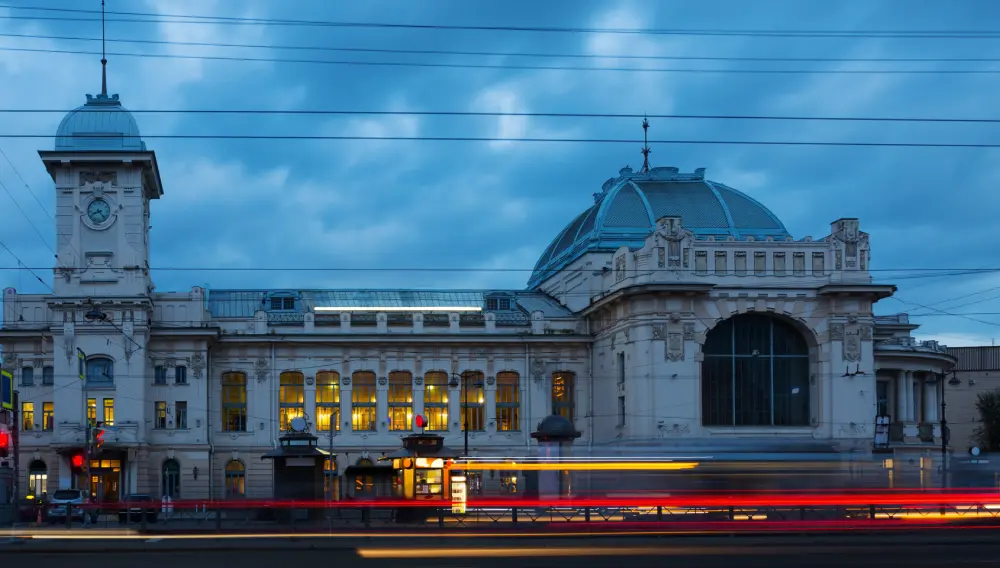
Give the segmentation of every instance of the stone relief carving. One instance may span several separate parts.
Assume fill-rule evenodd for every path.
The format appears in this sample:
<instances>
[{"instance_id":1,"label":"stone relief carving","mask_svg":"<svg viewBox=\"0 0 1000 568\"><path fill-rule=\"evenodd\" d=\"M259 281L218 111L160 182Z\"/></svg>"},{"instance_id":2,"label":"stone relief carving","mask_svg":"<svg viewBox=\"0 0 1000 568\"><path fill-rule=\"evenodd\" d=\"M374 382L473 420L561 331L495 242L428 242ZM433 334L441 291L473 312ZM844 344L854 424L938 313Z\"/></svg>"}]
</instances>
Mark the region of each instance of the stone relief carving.
<instances>
[{"instance_id":1,"label":"stone relief carving","mask_svg":"<svg viewBox=\"0 0 1000 568\"><path fill-rule=\"evenodd\" d=\"M652 327L652 338L655 340L664 339L665 335L665 324L654 324Z\"/></svg>"},{"instance_id":2,"label":"stone relief carving","mask_svg":"<svg viewBox=\"0 0 1000 568\"><path fill-rule=\"evenodd\" d=\"M873 327L870 325L865 325L860 328L861 334L861 341L872 341L873 337Z\"/></svg>"},{"instance_id":3,"label":"stone relief carving","mask_svg":"<svg viewBox=\"0 0 1000 568\"><path fill-rule=\"evenodd\" d=\"M533 379L537 382L539 382L544 379L545 370L546 364L544 360L537 358L532 361L531 371Z\"/></svg>"},{"instance_id":4,"label":"stone relief carving","mask_svg":"<svg viewBox=\"0 0 1000 568\"><path fill-rule=\"evenodd\" d=\"M495 381L495 377L492 375L491 375L487 377L487 385L491 386L494 385Z\"/></svg>"},{"instance_id":5,"label":"stone relief carving","mask_svg":"<svg viewBox=\"0 0 1000 568\"><path fill-rule=\"evenodd\" d=\"M683 324L683 339L686 341L693 341L695 333L695 324L690 322Z\"/></svg>"},{"instance_id":6,"label":"stone relief carving","mask_svg":"<svg viewBox=\"0 0 1000 568\"><path fill-rule=\"evenodd\" d=\"M684 346L683 335L680 333L669 333L667 339L666 360L674 362L684 360Z\"/></svg>"},{"instance_id":7,"label":"stone relief carving","mask_svg":"<svg viewBox=\"0 0 1000 568\"><path fill-rule=\"evenodd\" d=\"M860 330L855 329L846 331L845 332L843 343L843 357L845 361L854 362L860 361L861 357L861 339Z\"/></svg>"},{"instance_id":8,"label":"stone relief carving","mask_svg":"<svg viewBox=\"0 0 1000 568\"><path fill-rule=\"evenodd\" d=\"M102 171L98 172L92 171L83 171L79 173L79 185L82 186L87 184L100 183L109 183L113 185L118 185L118 181L117 172L113 171Z\"/></svg>"},{"instance_id":9,"label":"stone relief carving","mask_svg":"<svg viewBox=\"0 0 1000 568\"><path fill-rule=\"evenodd\" d=\"M674 423L670 428L666 428L662 429L663 434L666 435L678 436L690 434L691 430L689 424L680 424Z\"/></svg>"},{"instance_id":10,"label":"stone relief carving","mask_svg":"<svg viewBox=\"0 0 1000 568\"><path fill-rule=\"evenodd\" d=\"M258 382L263 382L267 379L268 375L268 360L261 358L255 361L254 366L255 371Z\"/></svg>"},{"instance_id":11,"label":"stone relief carving","mask_svg":"<svg viewBox=\"0 0 1000 568\"><path fill-rule=\"evenodd\" d=\"M422 375L419 375L415 376L414 381L417 386L422 386L424 382L423 376Z\"/></svg>"},{"instance_id":12,"label":"stone relief carving","mask_svg":"<svg viewBox=\"0 0 1000 568\"><path fill-rule=\"evenodd\" d=\"M8 353L3 356L3 368L12 371L20 366L20 361L15 353Z\"/></svg>"},{"instance_id":13,"label":"stone relief carving","mask_svg":"<svg viewBox=\"0 0 1000 568\"><path fill-rule=\"evenodd\" d=\"M380 376L378 379L378 384L381 386L386 386L388 381L386 376Z\"/></svg>"},{"instance_id":14,"label":"stone relief carving","mask_svg":"<svg viewBox=\"0 0 1000 568\"><path fill-rule=\"evenodd\" d=\"M845 328L843 324L836 323L830 325L830 337L831 341L843 341Z\"/></svg>"},{"instance_id":15,"label":"stone relief carving","mask_svg":"<svg viewBox=\"0 0 1000 568\"><path fill-rule=\"evenodd\" d=\"M205 366L205 358L199 352L191 358L190 362L192 370L192 374L195 379L201 379Z\"/></svg>"}]
</instances>

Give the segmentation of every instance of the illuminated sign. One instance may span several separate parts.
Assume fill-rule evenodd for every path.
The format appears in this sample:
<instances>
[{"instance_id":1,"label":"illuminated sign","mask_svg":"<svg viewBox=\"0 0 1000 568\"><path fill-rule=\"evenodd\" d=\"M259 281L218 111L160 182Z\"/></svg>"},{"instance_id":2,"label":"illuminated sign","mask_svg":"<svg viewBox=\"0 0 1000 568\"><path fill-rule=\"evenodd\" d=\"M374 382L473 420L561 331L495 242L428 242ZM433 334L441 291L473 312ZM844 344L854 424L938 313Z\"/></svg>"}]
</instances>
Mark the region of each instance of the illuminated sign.
<instances>
[{"instance_id":1,"label":"illuminated sign","mask_svg":"<svg viewBox=\"0 0 1000 568\"><path fill-rule=\"evenodd\" d=\"M466 514L466 509L467 493L466 480L466 476L455 476L451 478L451 492L452 514Z\"/></svg>"},{"instance_id":2,"label":"illuminated sign","mask_svg":"<svg viewBox=\"0 0 1000 568\"><path fill-rule=\"evenodd\" d=\"M0 408L8 410L13 410L14 406L13 401L14 385L12 372L4 371L0 371Z\"/></svg>"}]
</instances>

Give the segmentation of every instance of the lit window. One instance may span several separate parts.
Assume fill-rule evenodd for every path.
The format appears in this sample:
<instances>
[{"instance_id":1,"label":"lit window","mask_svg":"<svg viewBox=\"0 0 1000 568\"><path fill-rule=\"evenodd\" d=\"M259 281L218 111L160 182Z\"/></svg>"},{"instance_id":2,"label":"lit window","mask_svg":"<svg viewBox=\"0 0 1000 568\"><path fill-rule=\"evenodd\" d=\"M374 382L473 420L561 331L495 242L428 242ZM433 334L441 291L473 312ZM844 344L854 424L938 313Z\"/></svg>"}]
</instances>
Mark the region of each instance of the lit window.
<instances>
[{"instance_id":1,"label":"lit window","mask_svg":"<svg viewBox=\"0 0 1000 568\"><path fill-rule=\"evenodd\" d=\"M485 416L484 377L482 372L476 371L467 371L462 374L461 394L463 418L461 427L470 431L483 431L485 427Z\"/></svg>"},{"instance_id":2,"label":"lit window","mask_svg":"<svg viewBox=\"0 0 1000 568\"><path fill-rule=\"evenodd\" d=\"M247 378L245 373L239 372L227 372L222 374L221 381L222 426L224 432L247 432Z\"/></svg>"},{"instance_id":3,"label":"lit window","mask_svg":"<svg viewBox=\"0 0 1000 568\"><path fill-rule=\"evenodd\" d=\"M408 431L412 429L412 374L405 371L394 371L389 374L388 400L389 424L391 431Z\"/></svg>"},{"instance_id":4,"label":"lit window","mask_svg":"<svg viewBox=\"0 0 1000 568\"><path fill-rule=\"evenodd\" d=\"M440 371L432 371L425 374L424 397L424 412L427 422L426 431L448 431L448 374Z\"/></svg>"},{"instance_id":5,"label":"lit window","mask_svg":"<svg viewBox=\"0 0 1000 568\"><path fill-rule=\"evenodd\" d=\"M103 423L108 426L113 426L115 421L115 403L114 399L106 398L103 401Z\"/></svg>"},{"instance_id":6,"label":"lit window","mask_svg":"<svg viewBox=\"0 0 1000 568\"><path fill-rule=\"evenodd\" d=\"M519 412L519 376L517 372L499 372L496 377L497 388L496 393L496 415L497 431L520 431Z\"/></svg>"},{"instance_id":7,"label":"lit window","mask_svg":"<svg viewBox=\"0 0 1000 568\"><path fill-rule=\"evenodd\" d=\"M354 431L377 431L376 410L376 376L374 372L368 371L356 371L352 377L352 425Z\"/></svg>"},{"instance_id":8,"label":"lit window","mask_svg":"<svg viewBox=\"0 0 1000 568\"><path fill-rule=\"evenodd\" d=\"M21 418L22 416L21 427L21 431L30 431L34 429L34 413L35 411L33 402L23 402L21 405Z\"/></svg>"},{"instance_id":9,"label":"lit window","mask_svg":"<svg viewBox=\"0 0 1000 568\"><path fill-rule=\"evenodd\" d=\"M281 431L289 431L291 426L291 420L298 417L303 417L305 413L304 400L304 373L294 371L281 372L279 379L279 427Z\"/></svg>"},{"instance_id":10,"label":"lit window","mask_svg":"<svg viewBox=\"0 0 1000 568\"><path fill-rule=\"evenodd\" d=\"M557 372L552 374L552 389L551 394L552 414L562 416L572 423L575 421L575 374L568 372Z\"/></svg>"},{"instance_id":11,"label":"lit window","mask_svg":"<svg viewBox=\"0 0 1000 568\"><path fill-rule=\"evenodd\" d=\"M335 431L339 430L340 414L340 393L339 374L333 371L321 371L316 373L316 426L318 431L329 431L332 426Z\"/></svg>"}]
</instances>

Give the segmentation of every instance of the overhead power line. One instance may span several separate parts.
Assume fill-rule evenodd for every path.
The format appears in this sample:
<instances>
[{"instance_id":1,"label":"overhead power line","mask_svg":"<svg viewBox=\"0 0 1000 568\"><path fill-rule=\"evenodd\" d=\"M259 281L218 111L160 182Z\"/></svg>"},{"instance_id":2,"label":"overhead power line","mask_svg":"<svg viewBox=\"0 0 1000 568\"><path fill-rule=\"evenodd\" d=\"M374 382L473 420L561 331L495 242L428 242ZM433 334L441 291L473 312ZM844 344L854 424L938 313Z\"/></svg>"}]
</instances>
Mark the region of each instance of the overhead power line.
<instances>
[{"instance_id":1,"label":"overhead power line","mask_svg":"<svg viewBox=\"0 0 1000 568\"><path fill-rule=\"evenodd\" d=\"M440 136L371 136L349 135L282 135L194 134L151 135L143 134L142 139L215 140L246 140L289 141L385 141L440 142L488 142L545 143L624 144L642 144L642 140L625 139L577 138L478 137ZM984 149L1000 148L1000 143L921 143L809 141L762 141L740 140L649 140L647 144L670 145L726 145L743 146L862 147L927 148ZM0 133L0 139L43 139L54 138L53 134L22 134Z\"/></svg>"},{"instance_id":2,"label":"overhead power line","mask_svg":"<svg viewBox=\"0 0 1000 568\"><path fill-rule=\"evenodd\" d=\"M303 109L291 110L263 109L140 109L128 108L131 114L214 114L255 115L306 115L427 116L454 117L518 117L541 118L665 119L801 121L932 123L946 123L995 124L1000 123L1000 119L982 118L889 117L786 116L772 115L669 114L639 113L535 112L446 111L366 110ZM0 108L0 113L66 114L76 109L32 109Z\"/></svg>"},{"instance_id":3,"label":"overhead power line","mask_svg":"<svg viewBox=\"0 0 1000 568\"><path fill-rule=\"evenodd\" d=\"M336 52L343 53L360 53L489 57L506 57L597 60L602 59L615 59L637 61L695 61L817 63L991 63L1000 62L1000 57L907 58L903 57L856 58L806 57L753 57L707 56L651 55L620 54L513 52L378 48L230 43L140 39L117 39L107 38L107 43L126 43L133 44L225 48ZM0 33L0 37L72 41L100 42L103 38L31 34Z\"/></svg>"},{"instance_id":4,"label":"overhead power line","mask_svg":"<svg viewBox=\"0 0 1000 568\"><path fill-rule=\"evenodd\" d=\"M230 267L210 266L206 267L194 266L158 266L149 268L149 270L182 272L197 271L224 272L460 272L483 273L503 273L532 272L536 269L523 267L519 268L453 267L350 267L338 266L316 267ZM896 268L868 269L869 273L924 273L935 276L958 276L974 274L1000 273L1000 267L995 268ZM30 268L26 266L6 267L0 266L0 270L51 270L52 266ZM593 269L582 269L565 268L554 272L566 273L583 272L592 272ZM68 270L87 271L88 267L59 267ZM648 269L647 272L673 272L673 269ZM857 272L853 270L840 269L831 272Z\"/></svg>"},{"instance_id":5,"label":"overhead power line","mask_svg":"<svg viewBox=\"0 0 1000 568\"><path fill-rule=\"evenodd\" d=\"M880 70L858 69L728 69L686 68L659 68L547 65L448 63L402 61L372 61L226 56L152 53L108 52L31 48L4 47L0 51L34 53L147 58L168 59L306 64L348 66L441 68L446 69L484 69L507 70L548 71L629 72L638 73L724 74L765 75L851 74L864 75L989 75L1000 74L1000 69L896 69Z\"/></svg>"},{"instance_id":6,"label":"overhead power line","mask_svg":"<svg viewBox=\"0 0 1000 568\"><path fill-rule=\"evenodd\" d=\"M109 15L122 17L107 17L106 21L142 23L171 23L195 25L237 25L364 28L465 31L483 32L489 31L588 34L663 35L702 36L856 38L985 39L1000 38L1000 30L747 30L658 28L606 28L584 27L472 25L372 22L237 17L122 11L105 11ZM3 16L7 19L74 21L100 21L100 10L0 5L0 7L12 10L84 14L92 14L92 17L26 16Z\"/></svg>"}]
</instances>

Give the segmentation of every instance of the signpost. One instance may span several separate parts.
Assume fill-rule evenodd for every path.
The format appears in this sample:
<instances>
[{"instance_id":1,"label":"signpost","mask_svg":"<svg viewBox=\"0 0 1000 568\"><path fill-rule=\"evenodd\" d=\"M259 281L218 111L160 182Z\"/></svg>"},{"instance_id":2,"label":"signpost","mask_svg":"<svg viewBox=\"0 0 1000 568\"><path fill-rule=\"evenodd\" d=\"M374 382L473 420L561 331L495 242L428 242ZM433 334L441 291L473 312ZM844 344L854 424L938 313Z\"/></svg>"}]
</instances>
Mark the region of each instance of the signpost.
<instances>
[{"instance_id":1,"label":"signpost","mask_svg":"<svg viewBox=\"0 0 1000 568\"><path fill-rule=\"evenodd\" d=\"M13 374L7 371L0 371L0 407L4 410L13 411L14 407L14 389Z\"/></svg>"}]
</instances>

